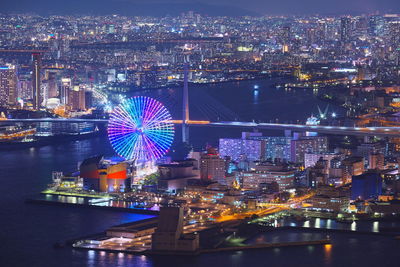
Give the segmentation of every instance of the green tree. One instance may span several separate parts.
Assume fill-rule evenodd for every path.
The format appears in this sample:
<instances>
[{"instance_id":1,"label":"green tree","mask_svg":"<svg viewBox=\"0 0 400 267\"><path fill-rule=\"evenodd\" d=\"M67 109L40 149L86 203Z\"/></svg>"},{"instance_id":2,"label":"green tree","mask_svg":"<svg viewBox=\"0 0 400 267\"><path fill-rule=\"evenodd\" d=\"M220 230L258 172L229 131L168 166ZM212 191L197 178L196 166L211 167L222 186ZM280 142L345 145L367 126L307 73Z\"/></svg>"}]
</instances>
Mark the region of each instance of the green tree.
<instances>
[{"instance_id":1,"label":"green tree","mask_svg":"<svg viewBox=\"0 0 400 267\"><path fill-rule=\"evenodd\" d=\"M143 180L143 185L151 186L152 185L156 185L158 182L159 176L160 176L158 172L151 174L146 176Z\"/></svg>"}]
</instances>

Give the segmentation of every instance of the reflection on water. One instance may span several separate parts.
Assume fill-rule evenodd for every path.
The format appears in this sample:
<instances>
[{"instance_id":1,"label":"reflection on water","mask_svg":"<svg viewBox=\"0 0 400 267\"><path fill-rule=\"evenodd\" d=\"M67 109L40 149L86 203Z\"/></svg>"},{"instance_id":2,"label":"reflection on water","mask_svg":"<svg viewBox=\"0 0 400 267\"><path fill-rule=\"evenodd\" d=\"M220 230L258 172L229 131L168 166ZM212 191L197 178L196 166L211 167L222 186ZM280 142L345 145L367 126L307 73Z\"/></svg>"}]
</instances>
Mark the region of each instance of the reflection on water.
<instances>
[{"instance_id":1,"label":"reflection on water","mask_svg":"<svg viewBox=\"0 0 400 267\"><path fill-rule=\"evenodd\" d=\"M81 204L98 206L107 207L114 207L130 209L144 209L156 211L159 211L160 206L157 204L154 205L149 203L143 202L126 201L120 200L110 200L110 198L103 198L83 197L67 196L61 195L57 195L48 194L44 195L36 196L35 199L58 202L64 203L75 204Z\"/></svg>"},{"instance_id":2,"label":"reflection on water","mask_svg":"<svg viewBox=\"0 0 400 267\"><path fill-rule=\"evenodd\" d=\"M379 223L380 222L377 221L373 222L373 224L372 231L375 232L379 232Z\"/></svg>"},{"instance_id":3,"label":"reflection on water","mask_svg":"<svg viewBox=\"0 0 400 267\"><path fill-rule=\"evenodd\" d=\"M321 226L321 222L320 218L316 218L314 226L316 228L320 228Z\"/></svg>"},{"instance_id":4,"label":"reflection on water","mask_svg":"<svg viewBox=\"0 0 400 267\"><path fill-rule=\"evenodd\" d=\"M351 229L352 231L356 231L357 229L357 224L354 220L351 224Z\"/></svg>"},{"instance_id":5,"label":"reflection on water","mask_svg":"<svg viewBox=\"0 0 400 267\"><path fill-rule=\"evenodd\" d=\"M281 226L302 227L311 228L309 227L320 229L328 229L349 230L354 231L373 232L378 233L380 227L391 227L393 228L400 227L400 222L386 222L372 221L374 222L368 221L354 221L350 223L348 222L339 222L335 220L330 219L312 218L302 222L287 218L279 219L274 222L274 226L278 225L278 227Z\"/></svg>"},{"instance_id":6,"label":"reflection on water","mask_svg":"<svg viewBox=\"0 0 400 267\"><path fill-rule=\"evenodd\" d=\"M332 221L333 220L329 219L327 221L327 229L331 229L332 225L331 227L332 223Z\"/></svg>"},{"instance_id":7,"label":"reflection on water","mask_svg":"<svg viewBox=\"0 0 400 267\"><path fill-rule=\"evenodd\" d=\"M258 90L254 90L253 93L253 102L254 104L258 104L259 96L259 91Z\"/></svg>"},{"instance_id":8,"label":"reflection on water","mask_svg":"<svg viewBox=\"0 0 400 267\"><path fill-rule=\"evenodd\" d=\"M331 258L332 244L325 244L324 246L324 250L325 262L329 264L331 262Z\"/></svg>"}]
</instances>

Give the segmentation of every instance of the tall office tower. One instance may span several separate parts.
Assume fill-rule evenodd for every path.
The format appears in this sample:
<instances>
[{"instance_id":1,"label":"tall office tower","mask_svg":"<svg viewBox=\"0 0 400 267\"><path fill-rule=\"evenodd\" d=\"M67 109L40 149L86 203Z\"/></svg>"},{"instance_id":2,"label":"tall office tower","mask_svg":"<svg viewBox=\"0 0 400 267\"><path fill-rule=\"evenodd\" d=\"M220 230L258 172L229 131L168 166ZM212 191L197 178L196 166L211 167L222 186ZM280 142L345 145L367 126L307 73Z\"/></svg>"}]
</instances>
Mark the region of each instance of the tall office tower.
<instances>
[{"instance_id":1,"label":"tall office tower","mask_svg":"<svg viewBox=\"0 0 400 267\"><path fill-rule=\"evenodd\" d=\"M385 21L383 17L378 15L374 15L369 18L369 34L373 36L381 36L384 34L385 30Z\"/></svg>"},{"instance_id":2,"label":"tall office tower","mask_svg":"<svg viewBox=\"0 0 400 267\"><path fill-rule=\"evenodd\" d=\"M282 29L282 37L284 44L289 44L291 40L291 30L290 26L284 26Z\"/></svg>"},{"instance_id":3,"label":"tall office tower","mask_svg":"<svg viewBox=\"0 0 400 267\"><path fill-rule=\"evenodd\" d=\"M340 31L340 39L343 45L349 42L351 38L352 28L352 23L351 18L347 17L343 17L341 18Z\"/></svg>"},{"instance_id":4,"label":"tall office tower","mask_svg":"<svg viewBox=\"0 0 400 267\"><path fill-rule=\"evenodd\" d=\"M61 104L63 105L67 105L68 102L69 92L70 91L72 86L72 82L70 78L62 78L61 81L62 82L60 92L60 96L59 94Z\"/></svg>"},{"instance_id":5,"label":"tall office tower","mask_svg":"<svg viewBox=\"0 0 400 267\"><path fill-rule=\"evenodd\" d=\"M32 99L32 83L30 79L26 78L21 78L19 75L17 85L17 97L18 97L25 100L28 99Z\"/></svg>"},{"instance_id":6,"label":"tall office tower","mask_svg":"<svg viewBox=\"0 0 400 267\"><path fill-rule=\"evenodd\" d=\"M311 45L316 43L317 38L317 34L318 34L315 28L308 28L306 31L306 38L308 45Z\"/></svg>"},{"instance_id":7,"label":"tall office tower","mask_svg":"<svg viewBox=\"0 0 400 267\"><path fill-rule=\"evenodd\" d=\"M31 76L32 78L31 71L31 67L19 67L17 73L18 73L17 90L17 97L18 97L24 100L24 101L33 99L32 81Z\"/></svg>"},{"instance_id":8,"label":"tall office tower","mask_svg":"<svg viewBox=\"0 0 400 267\"><path fill-rule=\"evenodd\" d=\"M41 57L40 53L35 53L31 56L33 56L33 64L32 79L33 99L33 108L38 111L41 105L41 78L40 72L41 68Z\"/></svg>"},{"instance_id":9,"label":"tall office tower","mask_svg":"<svg viewBox=\"0 0 400 267\"><path fill-rule=\"evenodd\" d=\"M0 67L0 106L11 106L15 104L16 102L16 93L17 79L15 66L6 66L4 67Z\"/></svg>"},{"instance_id":10,"label":"tall office tower","mask_svg":"<svg viewBox=\"0 0 400 267\"><path fill-rule=\"evenodd\" d=\"M89 109L93 107L93 92L88 90L85 90L85 102L84 100L85 105L85 109Z\"/></svg>"},{"instance_id":11,"label":"tall office tower","mask_svg":"<svg viewBox=\"0 0 400 267\"><path fill-rule=\"evenodd\" d=\"M80 86L74 86L72 90L68 90L68 99L67 106L68 106L70 110L76 111L81 110L85 110L85 91L84 89L79 87Z\"/></svg>"},{"instance_id":12,"label":"tall office tower","mask_svg":"<svg viewBox=\"0 0 400 267\"><path fill-rule=\"evenodd\" d=\"M389 38L390 42L391 50L394 51L400 48L400 21L395 21L397 22L393 22L389 23Z\"/></svg>"},{"instance_id":13,"label":"tall office tower","mask_svg":"<svg viewBox=\"0 0 400 267\"><path fill-rule=\"evenodd\" d=\"M356 17L355 26L355 33L354 31L355 36L362 36L366 34L367 34L368 30L368 22L367 17L363 16L358 16L360 17Z\"/></svg>"},{"instance_id":14,"label":"tall office tower","mask_svg":"<svg viewBox=\"0 0 400 267\"><path fill-rule=\"evenodd\" d=\"M320 20L322 21L318 21L318 22L316 30L319 37L319 39L320 43L324 43L327 37L327 30L328 30L326 21Z\"/></svg>"},{"instance_id":15,"label":"tall office tower","mask_svg":"<svg viewBox=\"0 0 400 267\"><path fill-rule=\"evenodd\" d=\"M200 177L203 181L212 182L217 182L221 184L225 184L225 160L220 157L216 151L217 150L210 148L212 149L208 149L207 153L206 153L201 156L200 163Z\"/></svg>"},{"instance_id":16,"label":"tall office tower","mask_svg":"<svg viewBox=\"0 0 400 267\"><path fill-rule=\"evenodd\" d=\"M52 71L46 71L46 78L45 78L48 85L47 90L48 88L47 94L48 98L56 98L58 95L58 93L56 79L56 72Z\"/></svg>"}]
</instances>

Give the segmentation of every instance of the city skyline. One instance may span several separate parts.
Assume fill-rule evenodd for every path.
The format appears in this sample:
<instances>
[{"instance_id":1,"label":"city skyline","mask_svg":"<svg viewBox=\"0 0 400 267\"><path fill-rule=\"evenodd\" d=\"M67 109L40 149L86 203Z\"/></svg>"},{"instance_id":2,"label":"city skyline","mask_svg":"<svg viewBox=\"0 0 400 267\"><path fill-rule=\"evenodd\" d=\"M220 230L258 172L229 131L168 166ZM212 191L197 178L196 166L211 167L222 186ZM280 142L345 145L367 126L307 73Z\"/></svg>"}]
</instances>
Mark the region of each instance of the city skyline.
<instances>
[{"instance_id":1,"label":"city skyline","mask_svg":"<svg viewBox=\"0 0 400 267\"><path fill-rule=\"evenodd\" d=\"M171 15L175 16L183 12L194 11L204 15L219 16L240 16L251 15L255 16L274 15L355 15L381 13L394 13L399 12L400 8L399 2L395 0L349 0L329 1L307 0L298 1L294 0L272 1L253 0L247 1L239 0L233 1L221 0L217 2L209 0L191 0L183 2L180 0L168 0L164 1L158 0L147 1L113 0L107 0L95 1L93 0L81 1L74 0L67 3L63 1L58 1L40 0L35 2L23 0L16 1L4 0L0 5L3 13L11 12L12 13L18 12L61 15L66 14L85 14L106 15L117 14L131 16L162 16Z\"/></svg>"},{"instance_id":2,"label":"city skyline","mask_svg":"<svg viewBox=\"0 0 400 267\"><path fill-rule=\"evenodd\" d=\"M396 265L400 231L400 15L399 4L391 0L348 1L284 0L279 2L258 0L212 1L151 0L147 3L128 0L72 1L66 3L46 0L10 2L6 0L0 8L0 208L5 217L0 223L4 257L0 257L0 265L9 267L76 266L211 266L222 262L227 266L324 266L328 267Z\"/></svg>"}]
</instances>

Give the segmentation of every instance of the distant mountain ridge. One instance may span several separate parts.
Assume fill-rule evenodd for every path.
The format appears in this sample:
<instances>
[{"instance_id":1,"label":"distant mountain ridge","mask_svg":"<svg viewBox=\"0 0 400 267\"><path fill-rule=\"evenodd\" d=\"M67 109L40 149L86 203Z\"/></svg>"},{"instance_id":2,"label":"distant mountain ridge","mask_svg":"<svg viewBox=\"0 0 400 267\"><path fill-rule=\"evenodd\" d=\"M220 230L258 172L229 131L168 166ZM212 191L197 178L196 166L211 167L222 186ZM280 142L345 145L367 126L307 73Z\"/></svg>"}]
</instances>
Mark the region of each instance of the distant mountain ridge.
<instances>
[{"instance_id":1,"label":"distant mountain ridge","mask_svg":"<svg viewBox=\"0 0 400 267\"><path fill-rule=\"evenodd\" d=\"M191 11L204 15L215 16L260 16L258 13L237 7L233 6L219 5L214 5L202 3L192 3L188 4L172 2L162 3L139 2L100 0L69 0L58 2L51 0L41 0L35 1L17 0L15 4L9 4L0 8L0 13L24 13L28 12L43 15L49 15L53 14L60 15L86 14L99 15L107 15L116 14L130 16L153 16L160 17L168 15L175 16L179 15L184 12Z\"/></svg>"}]
</instances>

